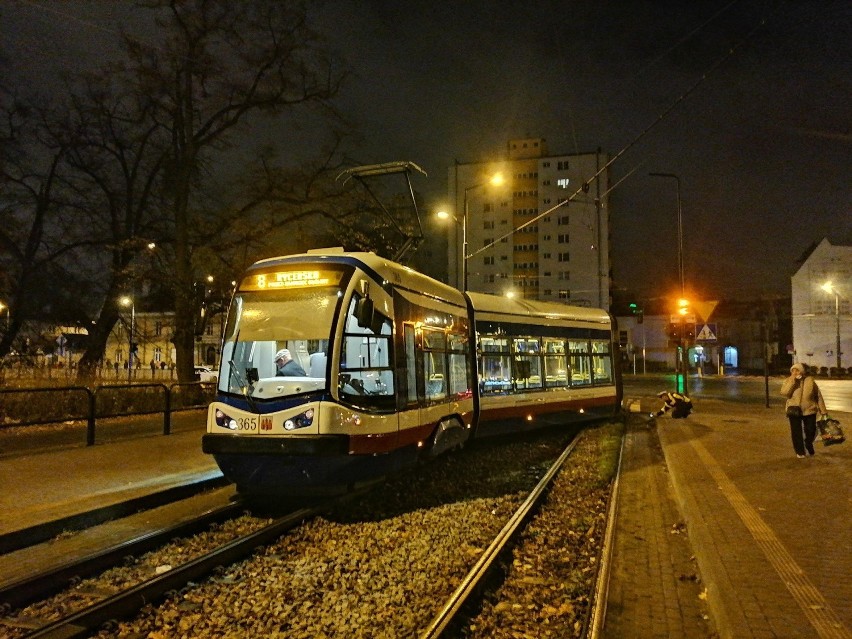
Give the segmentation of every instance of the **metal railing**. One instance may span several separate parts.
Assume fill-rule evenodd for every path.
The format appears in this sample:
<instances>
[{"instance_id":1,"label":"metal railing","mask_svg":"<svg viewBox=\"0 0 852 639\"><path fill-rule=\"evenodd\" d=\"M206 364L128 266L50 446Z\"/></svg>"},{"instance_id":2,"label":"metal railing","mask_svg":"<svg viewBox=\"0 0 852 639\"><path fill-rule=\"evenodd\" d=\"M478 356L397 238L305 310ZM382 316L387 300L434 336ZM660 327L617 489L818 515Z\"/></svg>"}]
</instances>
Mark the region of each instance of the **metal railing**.
<instances>
[{"instance_id":1,"label":"metal railing","mask_svg":"<svg viewBox=\"0 0 852 639\"><path fill-rule=\"evenodd\" d=\"M102 385L93 389L82 386L73 386L42 388L14 388L0 389L0 429L14 427L65 423L71 421L86 421L86 442L88 446L94 445L98 419L163 413L163 435L171 434L171 417L173 412L203 408L212 401L215 393L215 382L192 382L167 385L162 383Z\"/></svg>"}]
</instances>

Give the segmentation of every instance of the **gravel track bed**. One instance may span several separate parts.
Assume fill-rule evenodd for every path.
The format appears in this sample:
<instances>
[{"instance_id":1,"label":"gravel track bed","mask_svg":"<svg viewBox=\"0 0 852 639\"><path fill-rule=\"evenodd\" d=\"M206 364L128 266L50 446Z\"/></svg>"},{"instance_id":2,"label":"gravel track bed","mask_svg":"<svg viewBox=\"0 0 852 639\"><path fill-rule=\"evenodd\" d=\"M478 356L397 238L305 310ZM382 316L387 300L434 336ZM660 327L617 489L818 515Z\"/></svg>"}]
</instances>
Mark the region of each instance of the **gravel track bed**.
<instances>
[{"instance_id":1,"label":"gravel track bed","mask_svg":"<svg viewBox=\"0 0 852 639\"><path fill-rule=\"evenodd\" d=\"M586 629L603 541L607 523L608 506L623 429L620 424L610 424L587 432L556 479L541 509L526 528L514 550L503 584L497 591L487 596L480 614L470 622L464 635L473 638L508 638L583 637Z\"/></svg>"},{"instance_id":2,"label":"gravel track bed","mask_svg":"<svg viewBox=\"0 0 852 639\"><path fill-rule=\"evenodd\" d=\"M199 584L191 584L159 604L146 606L136 618L106 627L94 636L140 639L227 637L286 637L290 638L355 637L395 638L414 637L425 628L473 564L570 439L567 434L553 431L532 435L520 441L497 440L483 442L420 467L378 487L367 496L321 518L309 522L255 553L251 558L232 565ZM138 570L145 578L192 557L196 544L206 550L227 540L213 540L204 534L142 557ZM573 523L555 521L551 527L561 526L563 536L596 539L598 514L578 510ZM96 591L123 588L131 584L116 576L126 569L117 567L99 578L83 581L76 589ZM18 613L47 620L72 611L68 604L57 604L57 611L32 607ZM254 529L267 522L251 518ZM223 526L241 526L235 520ZM568 532L575 524L580 533ZM591 547L584 552L597 556ZM485 620L474 623L486 628Z\"/></svg>"},{"instance_id":3,"label":"gravel track bed","mask_svg":"<svg viewBox=\"0 0 852 639\"><path fill-rule=\"evenodd\" d=\"M71 614L126 589L130 588L175 566L185 563L208 552L213 548L253 532L268 524L270 520L244 515L213 526L208 531L186 538L177 539L155 550L131 559L125 565L112 568L95 577L86 578L54 596L13 612L0 616L0 637L7 639L17 639L31 631L16 625L19 620L24 625L43 625Z\"/></svg>"}]
</instances>

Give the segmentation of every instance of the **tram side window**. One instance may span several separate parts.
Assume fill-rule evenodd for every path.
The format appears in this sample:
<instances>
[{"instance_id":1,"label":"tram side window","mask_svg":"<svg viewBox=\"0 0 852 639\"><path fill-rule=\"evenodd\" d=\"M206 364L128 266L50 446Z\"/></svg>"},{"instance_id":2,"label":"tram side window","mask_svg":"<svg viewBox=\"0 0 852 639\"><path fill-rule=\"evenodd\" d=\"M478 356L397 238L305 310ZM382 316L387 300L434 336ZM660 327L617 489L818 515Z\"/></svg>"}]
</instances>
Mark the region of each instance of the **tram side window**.
<instances>
[{"instance_id":1,"label":"tram side window","mask_svg":"<svg viewBox=\"0 0 852 639\"><path fill-rule=\"evenodd\" d=\"M592 359L594 382L597 385L604 385L613 383L612 360L610 354L610 344L608 340L592 340L591 344L592 348Z\"/></svg>"},{"instance_id":2,"label":"tram side window","mask_svg":"<svg viewBox=\"0 0 852 639\"><path fill-rule=\"evenodd\" d=\"M571 386L584 386L592 384L592 365L589 350L589 345L587 340L568 340L571 368Z\"/></svg>"},{"instance_id":3,"label":"tram side window","mask_svg":"<svg viewBox=\"0 0 852 639\"><path fill-rule=\"evenodd\" d=\"M372 327L359 327L354 313L357 300L353 298L346 319L340 363L340 388L342 397L360 406L394 409L394 386L392 364L392 327L390 319L383 316L377 311Z\"/></svg>"},{"instance_id":4,"label":"tram side window","mask_svg":"<svg viewBox=\"0 0 852 639\"><path fill-rule=\"evenodd\" d=\"M545 381L545 387L563 387L568 385L568 369L567 358L565 352L565 343L563 339L544 338L543 342Z\"/></svg>"},{"instance_id":5,"label":"tram side window","mask_svg":"<svg viewBox=\"0 0 852 639\"><path fill-rule=\"evenodd\" d=\"M514 369L515 384L518 389L533 389L542 387L540 344L538 338L526 337L513 339Z\"/></svg>"},{"instance_id":6,"label":"tram side window","mask_svg":"<svg viewBox=\"0 0 852 639\"><path fill-rule=\"evenodd\" d=\"M423 329L424 371L426 383L426 402L434 402L446 399L447 395L447 381L446 350L447 344L446 335L443 330Z\"/></svg>"},{"instance_id":7,"label":"tram side window","mask_svg":"<svg viewBox=\"0 0 852 639\"><path fill-rule=\"evenodd\" d=\"M512 390L512 378L508 340L504 337L481 336L480 340L481 392L485 394L504 393Z\"/></svg>"},{"instance_id":8,"label":"tram side window","mask_svg":"<svg viewBox=\"0 0 852 639\"><path fill-rule=\"evenodd\" d=\"M451 333L448 336L449 355L448 353L449 365L449 384L448 388L450 396L454 398L469 395L471 390L471 377L470 373L468 351L469 347L467 335Z\"/></svg>"}]
</instances>

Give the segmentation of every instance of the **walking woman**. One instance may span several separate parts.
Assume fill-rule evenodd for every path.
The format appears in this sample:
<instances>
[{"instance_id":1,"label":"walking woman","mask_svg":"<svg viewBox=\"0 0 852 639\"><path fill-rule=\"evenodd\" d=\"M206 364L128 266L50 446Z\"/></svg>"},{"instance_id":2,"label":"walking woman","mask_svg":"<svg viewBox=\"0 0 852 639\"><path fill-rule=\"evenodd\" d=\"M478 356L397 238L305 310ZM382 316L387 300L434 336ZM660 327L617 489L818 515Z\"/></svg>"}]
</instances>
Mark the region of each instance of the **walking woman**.
<instances>
[{"instance_id":1,"label":"walking woman","mask_svg":"<svg viewBox=\"0 0 852 639\"><path fill-rule=\"evenodd\" d=\"M812 457L815 453L813 445L816 434L817 411L825 416L827 412L822 395L813 377L808 374L805 365L796 362L790 369L791 374L782 384L780 394L787 398L785 406L787 416L789 420L793 447L798 458L804 458L806 453Z\"/></svg>"}]
</instances>

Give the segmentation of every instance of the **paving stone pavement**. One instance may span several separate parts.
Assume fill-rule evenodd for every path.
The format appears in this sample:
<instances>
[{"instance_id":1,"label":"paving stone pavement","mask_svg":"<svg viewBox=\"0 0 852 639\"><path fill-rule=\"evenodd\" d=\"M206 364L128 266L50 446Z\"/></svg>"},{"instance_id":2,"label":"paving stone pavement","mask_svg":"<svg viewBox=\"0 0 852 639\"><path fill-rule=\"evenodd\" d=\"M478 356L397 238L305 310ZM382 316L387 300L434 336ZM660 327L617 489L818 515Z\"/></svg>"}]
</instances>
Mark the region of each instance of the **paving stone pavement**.
<instances>
[{"instance_id":1,"label":"paving stone pavement","mask_svg":"<svg viewBox=\"0 0 852 639\"><path fill-rule=\"evenodd\" d=\"M684 522L676 504L663 453L655 426L635 416L629 421L623 449L618 493L618 525L613 544L613 560L605 622L600 636L606 639L621 639L631 637L683 637L708 638L717 636L703 597L704 587L700 580Z\"/></svg>"},{"instance_id":2,"label":"paving stone pavement","mask_svg":"<svg viewBox=\"0 0 852 639\"><path fill-rule=\"evenodd\" d=\"M758 638L852 639L852 559L849 554L852 453L850 442L828 448L817 442L815 458L797 459L793 453L787 424L781 408L759 409L720 400L697 401L696 410L686 421L660 417L652 430L629 429L625 443L611 581L603 637L689 637ZM699 575L699 603L681 579L691 568ZM852 423L852 414L833 412L848 429ZM683 522L683 535L671 535L673 522ZM696 623L696 615L706 615L705 601L711 623ZM654 433L662 446L662 454L656 449ZM695 555L694 565L683 558Z\"/></svg>"}]
</instances>

